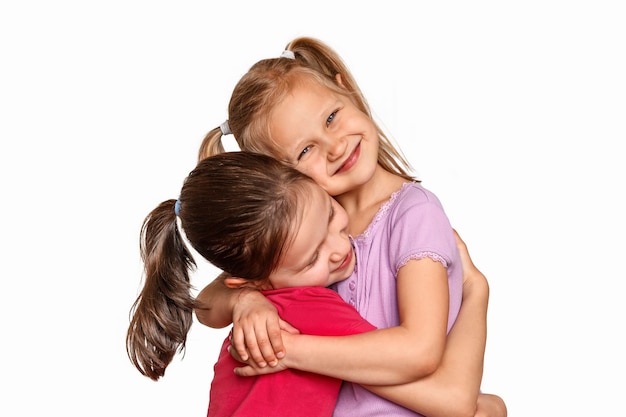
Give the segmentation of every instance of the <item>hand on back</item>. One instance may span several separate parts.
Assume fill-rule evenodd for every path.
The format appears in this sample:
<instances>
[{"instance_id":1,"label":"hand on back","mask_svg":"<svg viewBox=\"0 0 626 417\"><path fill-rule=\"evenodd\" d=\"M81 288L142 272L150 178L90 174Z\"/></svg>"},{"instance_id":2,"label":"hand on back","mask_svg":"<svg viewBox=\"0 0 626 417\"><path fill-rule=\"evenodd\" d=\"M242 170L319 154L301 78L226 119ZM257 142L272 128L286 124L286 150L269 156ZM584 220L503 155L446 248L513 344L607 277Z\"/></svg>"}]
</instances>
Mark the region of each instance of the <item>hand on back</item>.
<instances>
[{"instance_id":1,"label":"hand on back","mask_svg":"<svg viewBox=\"0 0 626 417\"><path fill-rule=\"evenodd\" d=\"M231 344L237 354L236 359L247 363L250 358L258 368L262 368L268 366L272 367L278 365L278 360L285 356L285 348L282 340L281 329L291 333L299 333L299 331L279 317L275 307L258 290L243 290L237 298L233 308L233 328L231 334Z\"/></svg>"}]
</instances>

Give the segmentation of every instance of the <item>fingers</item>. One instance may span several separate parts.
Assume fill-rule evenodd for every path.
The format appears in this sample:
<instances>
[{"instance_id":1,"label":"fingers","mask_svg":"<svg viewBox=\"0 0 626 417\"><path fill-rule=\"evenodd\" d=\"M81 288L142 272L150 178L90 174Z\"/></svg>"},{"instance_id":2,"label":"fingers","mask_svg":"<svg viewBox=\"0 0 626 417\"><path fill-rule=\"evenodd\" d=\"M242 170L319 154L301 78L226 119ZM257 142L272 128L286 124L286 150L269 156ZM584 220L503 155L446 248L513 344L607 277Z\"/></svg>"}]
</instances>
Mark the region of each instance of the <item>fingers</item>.
<instances>
[{"instance_id":1,"label":"fingers","mask_svg":"<svg viewBox=\"0 0 626 417\"><path fill-rule=\"evenodd\" d=\"M253 376L258 375L254 369L250 366L247 366L243 367L235 368L235 370L234 371L236 375L241 376Z\"/></svg>"},{"instance_id":2,"label":"fingers","mask_svg":"<svg viewBox=\"0 0 626 417\"><path fill-rule=\"evenodd\" d=\"M268 367L260 368L253 365L249 365L240 367L234 369L234 373L239 376L250 376L265 375L281 371L287 369L287 368L281 365L273 367Z\"/></svg>"},{"instance_id":3,"label":"fingers","mask_svg":"<svg viewBox=\"0 0 626 417\"><path fill-rule=\"evenodd\" d=\"M231 333L231 343L240 359L245 362L250 359L255 362L258 367L264 367L268 366L273 367L277 365L279 359L284 358L285 352L281 332L283 327L288 331L295 332L299 332L286 322L277 318L274 320L270 319L247 326L237 326Z\"/></svg>"},{"instance_id":4,"label":"fingers","mask_svg":"<svg viewBox=\"0 0 626 417\"><path fill-rule=\"evenodd\" d=\"M462 262L464 266L473 266L473 263L469 254L469 252L467 246L460 236L456 230L457 229L453 229L454 234L458 250L459 250L461 257Z\"/></svg>"},{"instance_id":5,"label":"fingers","mask_svg":"<svg viewBox=\"0 0 626 417\"><path fill-rule=\"evenodd\" d=\"M241 357L237 351L232 345L232 342L231 345L227 347L227 350L230 355L237 361L242 363L246 363L245 362Z\"/></svg>"},{"instance_id":6,"label":"fingers","mask_svg":"<svg viewBox=\"0 0 626 417\"><path fill-rule=\"evenodd\" d=\"M287 367L283 365L272 367L264 366L266 367L258 367L254 362L248 363L242 360L237 351L231 346L229 346L228 349L229 354L236 360L243 363L245 366L239 367L234 369L235 374L239 376L252 376L263 375L272 373L287 369Z\"/></svg>"},{"instance_id":7,"label":"fingers","mask_svg":"<svg viewBox=\"0 0 626 417\"><path fill-rule=\"evenodd\" d=\"M238 300L233 310L233 330L232 343L239 356L245 361L252 360L258 367L275 366L280 358L284 356L285 352L281 334L281 321L274 305L265 298L260 292L256 291L244 291L240 293Z\"/></svg>"},{"instance_id":8,"label":"fingers","mask_svg":"<svg viewBox=\"0 0 626 417\"><path fill-rule=\"evenodd\" d=\"M476 267L471 258L467 246L455 229L453 229L454 234L461 261L463 280L463 296L464 300L468 296L470 291L479 291L485 298L485 302L487 302L489 295L489 285L485 275Z\"/></svg>"},{"instance_id":9,"label":"fingers","mask_svg":"<svg viewBox=\"0 0 626 417\"><path fill-rule=\"evenodd\" d=\"M467 246L458 233L454 228L453 230L460 256L464 275L464 280L467 275L478 274L482 274L475 265L472 260L469 253Z\"/></svg>"},{"instance_id":10,"label":"fingers","mask_svg":"<svg viewBox=\"0 0 626 417\"><path fill-rule=\"evenodd\" d=\"M230 340L231 338L231 345L237 353L240 361L247 361L249 356L247 351L245 337L243 332L240 328L234 327L231 331Z\"/></svg>"},{"instance_id":11,"label":"fingers","mask_svg":"<svg viewBox=\"0 0 626 417\"><path fill-rule=\"evenodd\" d=\"M253 361L260 367L264 367L270 364L270 366L275 366L277 359L271 343L269 333L270 331L266 323L265 327L253 328L245 335L246 339L246 347Z\"/></svg>"}]
</instances>

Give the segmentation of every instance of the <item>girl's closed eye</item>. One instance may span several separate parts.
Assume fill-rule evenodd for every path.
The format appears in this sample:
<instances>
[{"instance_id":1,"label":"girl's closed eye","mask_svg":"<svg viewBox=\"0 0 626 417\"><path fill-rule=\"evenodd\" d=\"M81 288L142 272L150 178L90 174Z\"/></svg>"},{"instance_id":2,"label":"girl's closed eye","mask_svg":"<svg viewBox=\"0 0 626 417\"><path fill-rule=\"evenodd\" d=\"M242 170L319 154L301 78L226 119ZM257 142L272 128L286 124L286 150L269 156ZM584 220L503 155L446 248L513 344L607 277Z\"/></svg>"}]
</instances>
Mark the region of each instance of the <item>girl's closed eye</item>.
<instances>
[{"instance_id":1,"label":"girl's closed eye","mask_svg":"<svg viewBox=\"0 0 626 417\"><path fill-rule=\"evenodd\" d=\"M330 204L330 207L328 221L328 227L330 227L330 225L335 217L336 212L332 202L332 197L328 196ZM315 266L320 257L320 251L318 248L314 253L309 263L308 262L307 268L311 268Z\"/></svg>"},{"instance_id":2,"label":"girl's closed eye","mask_svg":"<svg viewBox=\"0 0 626 417\"><path fill-rule=\"evenodd\" d=\"M319 258L319 251L316 251L313 256L311 260L307 266L309 268L313 267L316 263Z\"/></svg>"}]
</instances>

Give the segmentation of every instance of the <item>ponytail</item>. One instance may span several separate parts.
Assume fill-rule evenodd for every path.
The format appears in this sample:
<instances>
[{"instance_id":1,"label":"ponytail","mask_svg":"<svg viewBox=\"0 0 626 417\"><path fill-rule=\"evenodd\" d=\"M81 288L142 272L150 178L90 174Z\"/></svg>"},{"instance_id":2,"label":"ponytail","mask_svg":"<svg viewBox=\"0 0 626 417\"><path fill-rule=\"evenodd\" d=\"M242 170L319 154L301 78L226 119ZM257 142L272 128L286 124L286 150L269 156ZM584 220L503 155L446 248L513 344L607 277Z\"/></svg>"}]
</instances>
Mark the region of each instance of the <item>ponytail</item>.
<instances>
[{"instance_id":1,"label":"ponytail","mask_svg":"<svg viewBox=\"0 0 626 417\"><path fill-rule=\"evenodd\" d=\"M201 144L198 155L198 162L210 156L220 154L226 152L222 142L223 132L221 128L217 127L208 132L204 138Z\"/></svg>"},{"instance_id":2,"label":"ponytail","mask_svg":"<svg viewBox=\"0 0 626 417\"><path fill-rule=\"evenodd\" d=\"M177 351L184 351L187 336L193 320L194 299L191 294L191 286L188 271L196 265L178 230L175 208L175 200L169 200L162 203L146 217L141 228L140 243L140 251L144 266L145 281L144 286L131 308L131 319L126 338L126 347L128 356L139 372L155 381L163 376L166 368L172 360Z\"/></svg>"}]
</instances>

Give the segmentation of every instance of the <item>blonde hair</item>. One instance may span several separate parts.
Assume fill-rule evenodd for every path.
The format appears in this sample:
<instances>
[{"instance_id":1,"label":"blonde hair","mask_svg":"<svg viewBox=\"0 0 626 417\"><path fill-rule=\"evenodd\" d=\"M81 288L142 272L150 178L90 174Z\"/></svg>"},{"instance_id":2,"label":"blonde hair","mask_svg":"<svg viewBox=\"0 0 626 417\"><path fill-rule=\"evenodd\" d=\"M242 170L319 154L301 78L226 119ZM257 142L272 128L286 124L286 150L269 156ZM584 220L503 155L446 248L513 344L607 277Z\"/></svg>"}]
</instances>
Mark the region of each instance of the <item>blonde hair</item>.
<instances>
[{"instance_id":1,"label":"blonde hair","mask_svg":"<svg viewBox=\"0 0 626 417\"><path fill-rule=\"evenodd\" d=\"M235 86L228 108L228 121L230 129L241 150L261 153L279 157L270 133L269 122L273 110L295 86L301 84L302 80L313 81L342 95L349 97L361 111L368 115L376 127L380 141L378 162L381 167L408 180L416 180L409 172L413 171L403 154L398 150L373 118L368 103L351 73L338 54L331 48L317 39L306 37L299 37L290 42L285 49L294 53L294 59L285 56L257 61ZM199 160L225 151L222 141L223 131L218 126L205 136L199 151ZM337 74L341 77L341 86L337 81Z\"/></svg>"}]
</instances>

